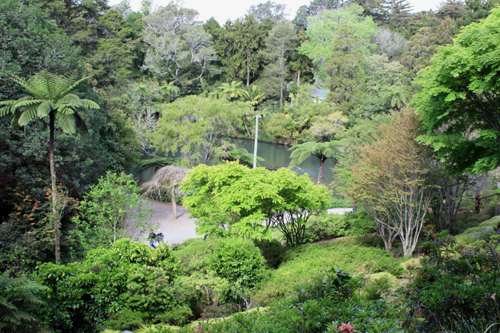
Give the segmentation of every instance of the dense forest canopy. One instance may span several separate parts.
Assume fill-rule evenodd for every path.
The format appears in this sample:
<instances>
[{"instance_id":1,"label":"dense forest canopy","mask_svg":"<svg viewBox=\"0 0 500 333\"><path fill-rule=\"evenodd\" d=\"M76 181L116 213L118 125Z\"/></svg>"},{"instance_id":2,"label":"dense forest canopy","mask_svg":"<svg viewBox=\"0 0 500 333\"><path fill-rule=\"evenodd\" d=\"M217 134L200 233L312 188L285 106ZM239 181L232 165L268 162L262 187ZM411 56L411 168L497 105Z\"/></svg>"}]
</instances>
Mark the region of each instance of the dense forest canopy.
<instances>
[{"instance_id":1,"label":"dense forest canopy","mask_svg":"<svg viewBox=\"0 0 500 333\"><path fill-rule=\"evenodd\" d=\"M486 188L484 174L500 167L499 75L500 19L499 0L444 0L436 11L412 12L408 0L313 0L299 9L292 20L286 19L286 6L269 1L250 7L244 16L224 22L200 21L196 10L173 2L156 7L146 0L139 11L133 11L126 0L110 7L108 0L0 0L0 263L1 281L35 271L41 262L47 264L33 276L56 289L50 274L62 274L58 267L77 271L77 276L96 282L88 275L103 269L92 265L92 257L100 263L118 255L132 275L119 281L123 286L135 283L136 260L148 261L147 284L159 279L168 285L182 273L168 246L158 258L147 247L126 241L127 217L130 209L141 210L139 171L172 164L194 169L184 186L169 184L173 197L186 196L186 204L200 220L201 233L228 237L217 251L234 251L234 237L248 236L261 246L267 241L263 235L281 233L291 247L307 242L312 213L320 212L336 199L360 206L366 224L354 230L375 231L388 252L396 241L403 244L401 255L412 256L426 231L458 233L463 195L477 196L476 209L480 211L480 188ZM312 157L318 161L319 173L316 186L305 176L298 178L289 170L270 173L261 169L257 173L239 164L252 165L253 155L234 143L234 138L255 138L287 146L291 152L290 168ZM229 274L214 261L209 262L217 276L196 276L205 286L211 283L239 284L224 297L250 306L250 293L264 277L263 259L247 240L258 274L252 282ZM76 322L69 309L66 318L51 329L94 329L111 315L139 309L144 296L132 293L126 297L114 290L122 308L90 306L99 320ZM179 300L180 311L168 318L153 308L140 322L183 323L194 316L188 298ZM322 185L326 159L335 161L335 182ZM147 210L137 218L143 231L148 231ZM113 266L108 273L119 277L119 269ZM173 268L171 275L165 276L162 266ZM175 290L167 289L165 298L174 297ZM46 290L35 285L34 292ZM292 238L290 228L298 228Z\"/></svg>"}]
</instances>

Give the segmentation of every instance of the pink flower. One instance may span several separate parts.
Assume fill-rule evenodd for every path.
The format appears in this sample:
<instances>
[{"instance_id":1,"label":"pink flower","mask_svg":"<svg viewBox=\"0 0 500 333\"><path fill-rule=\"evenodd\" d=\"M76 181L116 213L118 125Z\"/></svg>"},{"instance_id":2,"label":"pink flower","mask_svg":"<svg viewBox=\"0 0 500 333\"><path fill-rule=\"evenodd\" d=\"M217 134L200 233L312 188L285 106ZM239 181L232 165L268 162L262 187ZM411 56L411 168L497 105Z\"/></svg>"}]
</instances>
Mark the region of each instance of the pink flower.
<instances>
[{"instance_id":1,"label":"pink flower","mask_svg":"<svg viewBox=\"0 0 500 333\"><path fill-rule=\"evenodd\" d=\"M350 322L348 323L342 323L341 326L340 326L336 329L340 332L350 333L359 332L359 331L353 329L357 326L351 324Z\"/></svg>"}]
</instances>

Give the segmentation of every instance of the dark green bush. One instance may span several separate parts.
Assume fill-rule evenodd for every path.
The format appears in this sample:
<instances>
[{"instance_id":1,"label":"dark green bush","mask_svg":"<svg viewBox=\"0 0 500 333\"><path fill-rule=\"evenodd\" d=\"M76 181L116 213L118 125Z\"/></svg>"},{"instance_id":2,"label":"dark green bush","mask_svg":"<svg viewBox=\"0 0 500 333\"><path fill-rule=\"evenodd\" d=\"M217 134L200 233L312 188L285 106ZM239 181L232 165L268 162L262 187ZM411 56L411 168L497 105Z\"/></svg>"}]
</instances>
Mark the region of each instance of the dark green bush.
<instances>
[{"instance_id":1,"label":"dark green bush","mask_svg":"<svg viewBox=\"0 0 500 333\"><path fill-rule=\"evenodd\" d=\"M262 256L266 259L267 267L273 269L277 268L283 261L287 250L287 247L281 244L281 242L275 239L264 239L260 240L255 240L254 242L256 246L260 249Z\"/></svg>"},{"instance_id":2,"label":"dark green bush","mask_svg":"<svg viewBox=\"0 0 500 333\"><path fill-rule=\"evenodd\" d=\"M166 243L153 250L146 244L130 242L127 238L117 241L110 250L101 248L89 252L85 260L66 265L42 264L32 277L49 288L41 295L48 305L37 309L38 314L51 329L67 332L76 331L93 331L109 317L115 315L112 324L124 324L124 318L134 315L131 324L137 325L139 316L146 322L161 322L165 313L184 307L188 304L186 298L173 283L179 272L179 265ZM189 312L185 310L184 315L189 316ZM176 323L181 321L175 318Z\"/></svg>"},{"instance_id":3,"label":"dark green bush","mask_svg":"<svg viewBox=\"0 0 500 333\"><path fill-rule=\"evenodd\" d=\"M294 301L299 304L312 299L319 299L326 298L334 300L338 302L347 299L351 298L358 284L357 280L353 279L347 274L337 269L332 269L327 271L323 271L313 277L312 281L307 284L300 284L294 287L296 293Z\"/></svg>"},{"instance_id":4,"label":"dark green bush","mask_svg":"<svg viewBox=\"0 0 500 333\"><path fill-rule=\"evenodd\" d=\"M426 332L452 331L457 332L483 332L491 325L500 321L500 308L495 296L500 294L500 255L493 246L487 244L482 248L475 248L462 246L456 251L446 232L434 234L429 242L425 243L425 249L429 253L429 257L422 260L422 267L417 270L418 274L410 286L408 292L410 305L413 309L413 315L412 319L419 329Z\"/></svg>"},{"instance_id":5,"label":"dark green bush","mask_svg":"<svg viewBox=\"0 0 500 333\"><path fill-rule=\"evenodd\" d=\"M364 209L360 207L354 212L347 213L345 216L345 219L349 226L347 233L346 231L346 236L350 236L363 235L370 233L376 232L376 225L374 220Z\"/></svg>"},{"instance_id":6,"label":"dark green bush","mask_svg":"<svg viewBox=\"0 0 500 333\"><path fill-rule=\"evenodd\" d=\"M319 216L314 216L309 219L306 226L306 240L309 242L313 242L345 236L351 236L362 235L376 231L376 226L372 217L365 211L360 208L355 212L349 212L344 215L336 214L326 214Z\"/></svg>"}]
</instances>

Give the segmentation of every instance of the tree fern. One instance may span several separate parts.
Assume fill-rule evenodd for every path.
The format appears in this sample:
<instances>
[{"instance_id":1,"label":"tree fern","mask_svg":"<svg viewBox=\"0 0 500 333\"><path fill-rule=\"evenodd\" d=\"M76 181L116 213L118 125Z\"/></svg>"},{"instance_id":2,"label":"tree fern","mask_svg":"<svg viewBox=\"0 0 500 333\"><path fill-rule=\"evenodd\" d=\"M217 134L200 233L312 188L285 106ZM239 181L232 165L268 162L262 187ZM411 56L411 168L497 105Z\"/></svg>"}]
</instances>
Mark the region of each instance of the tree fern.
<instances>
[{"instance_id":1,"label":"tree fern","mask_svg":"<svg viewBox=\"0 0 500 333\"><path fill-rule=\"evenodd\" d=\"M9 328L16 328L28 322L36 320L31 313L36 306L43 304L43 303L37 295L40 292L49 288L34 282L25 277L10 278L9 272L4 272L0 277L0 329Z\"/></svg>"},{"instance_id":2,"label":"tree fern","mask_svg":"<svg viewBox=\"0 0 500 333\"><path fill-rule=\"evenodd\" d=\"M84 109L99 109L98 104L90 100L80 99L77 95L70 93L76 86L89 77L78 79L74 76L68 76L58 75L45 71L41 71L27 80L14 76L12 79L28 91L29 95L16 100L0 101L0 116L13 114L12 125L14 128L26 125L37 118L49 117L49 155L52 190L52 206L54 218L55 234L55 253L56 261L59 262L59 219L55 208L57 203L56 190L55 164L54 159L54 141L55 123L59 124L62 130L67 133L72 134L78 129L85 133L88 131L85 122L77 111Z\"/></svg>"}]
</instances>

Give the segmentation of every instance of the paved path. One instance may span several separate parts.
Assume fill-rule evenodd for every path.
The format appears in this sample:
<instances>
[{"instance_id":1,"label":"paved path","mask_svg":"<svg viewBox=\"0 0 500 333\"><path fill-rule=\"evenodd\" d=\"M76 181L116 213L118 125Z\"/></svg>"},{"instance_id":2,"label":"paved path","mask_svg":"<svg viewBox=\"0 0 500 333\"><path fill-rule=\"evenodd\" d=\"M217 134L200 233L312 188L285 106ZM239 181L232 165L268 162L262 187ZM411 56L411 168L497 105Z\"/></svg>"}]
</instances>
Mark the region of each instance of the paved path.
<instances>
[{"instance_id":1,"label":"paved path","mask_svg":"<svg viewBox=\"0 0 500 333\"><path fill-rule=\"evenodd\" d=\"M183 206L177 206L177 219L173 219L173 213L172 204L153 200L148 198L147 201L151 204L154 211L153 217L147 221L156 226L154 230L155 233L163 233L165 242L168 242L168 244L181 243L188 239L197 237L195 231L195 218L191 218L190 214L186 210ZM344 214L353 210L351 208L335 208L327 210L329 214ZM141 241L147 242L144 236ZM129 234L130 237L135 235Z\"/></svg>"},{"instance_id":2,"label":"paved path","mask_svg":"<svg viewBox=\"0 0 500 333\"><path fill-rule=\"evenodd\" d=\"M188 239L197 237L195 231L195 219L190 217L190 215L184 207L177 205L177 219L173 219L173 211L172 204L158 201L147 198L148 203L151 204L154 212L153 217L146 221L151 223L155 226L154 233L163 233L165 242L168 242L168 244L181 243ZM147 235L141 240L147 242L145 238Z\"/></svg>"}]
</instances>

